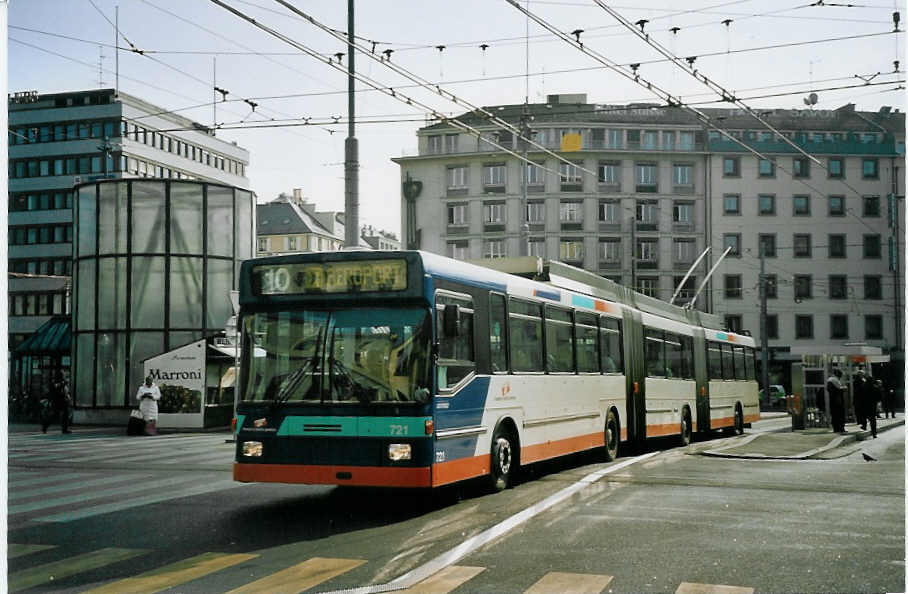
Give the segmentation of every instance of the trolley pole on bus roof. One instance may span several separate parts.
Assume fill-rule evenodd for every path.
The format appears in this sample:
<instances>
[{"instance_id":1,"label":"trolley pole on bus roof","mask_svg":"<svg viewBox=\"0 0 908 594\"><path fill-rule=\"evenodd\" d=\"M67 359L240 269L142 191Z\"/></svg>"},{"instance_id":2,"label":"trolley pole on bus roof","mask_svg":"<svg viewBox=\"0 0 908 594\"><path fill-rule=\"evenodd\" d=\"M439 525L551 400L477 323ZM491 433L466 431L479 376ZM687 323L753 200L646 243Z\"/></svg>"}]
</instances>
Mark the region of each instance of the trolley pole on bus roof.
<instances>
[{"instance_id":1,"label":"trolley pole on bus roof","mask_svg":"<svg viewBox=\"0 0 908 594\"><path fill-rule=\"evenodd\" d=\"M354 66L354 0L348 0L348 91L348 136L345 141L345 247L355 247L359 245L358 186L358 142L355 136L355 102L354 95L355 91Z\"/></svg>"}]
</instances>

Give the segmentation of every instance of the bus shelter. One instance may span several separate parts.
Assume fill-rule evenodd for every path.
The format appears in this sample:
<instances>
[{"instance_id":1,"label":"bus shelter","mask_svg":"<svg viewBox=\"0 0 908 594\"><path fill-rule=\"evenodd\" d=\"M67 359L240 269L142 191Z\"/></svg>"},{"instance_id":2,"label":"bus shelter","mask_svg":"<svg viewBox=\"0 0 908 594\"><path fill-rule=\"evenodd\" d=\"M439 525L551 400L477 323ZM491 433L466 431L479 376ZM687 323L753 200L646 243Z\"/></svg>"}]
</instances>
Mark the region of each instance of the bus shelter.
<instances>
[{"instance_id":1,"label":"bus shelter","mask_svg":"<svg viewBox=\"0 0 908 594\"><path fill-rule=\"evenodd\" d=\"M841 369L843 374L841 379L846 389L844 396L845 417L847 422L855 422L853 402L853 376L858 368L863 368L867 375L873 376L873 363L887 363L891 360L888 354L883 354L880 348L861 344L793 347L790 353L801 356L801 362L792 364L792 393L789 397L788 409L792 416L792 429L801 429L812 427L831 427L830 403L826 383L836 367Z\"/></svg>"}]
</instances>

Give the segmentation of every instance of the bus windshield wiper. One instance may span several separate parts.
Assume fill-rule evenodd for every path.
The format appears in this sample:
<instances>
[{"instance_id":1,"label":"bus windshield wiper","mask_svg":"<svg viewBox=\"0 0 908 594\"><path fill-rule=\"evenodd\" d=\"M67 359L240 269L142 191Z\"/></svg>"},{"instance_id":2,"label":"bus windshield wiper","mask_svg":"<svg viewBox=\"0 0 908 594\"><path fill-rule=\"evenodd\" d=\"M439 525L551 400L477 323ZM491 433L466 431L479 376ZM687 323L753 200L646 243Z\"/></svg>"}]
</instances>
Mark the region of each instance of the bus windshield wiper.
<instances>
[{"instance_id":1,"label":"bus windshield wiper","mask_svg":"<svg viewBox=\"0 0 908 594\"><path fill-rule=\"evenodd\" d=\"M307 360L301 367L289 374L276 395L273 402L276 405L286 403L297 390L310 371L314 372L319 361L320 355L320 346L322 342L322 335L324 328L320 329L316 339L315 349L312 357Z\"/></svg>"}]
</instances>

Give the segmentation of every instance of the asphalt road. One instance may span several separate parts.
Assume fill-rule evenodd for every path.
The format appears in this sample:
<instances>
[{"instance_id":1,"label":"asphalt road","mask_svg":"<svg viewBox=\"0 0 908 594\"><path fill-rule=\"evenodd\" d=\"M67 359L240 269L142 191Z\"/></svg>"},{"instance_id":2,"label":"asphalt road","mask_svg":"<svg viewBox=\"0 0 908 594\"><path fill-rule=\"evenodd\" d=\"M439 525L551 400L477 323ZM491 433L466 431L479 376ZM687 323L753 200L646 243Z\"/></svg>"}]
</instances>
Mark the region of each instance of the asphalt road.
<instances>
[{"instance_id":1,"label":"asphalt road","mask_svg":"<svg viewBox=\"0 0 908 594\"><path fill-rule=\"evenodd\" d=\"M802 592L902 592L905 588L904 427L882 433L879 439L851 445L847 455L832 460L780 461L723 459L697 455L697 451L718 445L719 438L683 449L657 442L644 461L628 456L606 465L590 454L534 466L520 485L493 496L470 484L429 492L280 485L235 485L228 480L232 446L220 435L167 435L155 438L136 438L77 430L73 437L14 433L10 438L9 565L10 591L134 591L225 592L231 590L269 592L325 591L384 584L404 576L442 570L412 591L455 592ZM878 460L865 463L862 451Z\"/></svg>"}]
</instances>

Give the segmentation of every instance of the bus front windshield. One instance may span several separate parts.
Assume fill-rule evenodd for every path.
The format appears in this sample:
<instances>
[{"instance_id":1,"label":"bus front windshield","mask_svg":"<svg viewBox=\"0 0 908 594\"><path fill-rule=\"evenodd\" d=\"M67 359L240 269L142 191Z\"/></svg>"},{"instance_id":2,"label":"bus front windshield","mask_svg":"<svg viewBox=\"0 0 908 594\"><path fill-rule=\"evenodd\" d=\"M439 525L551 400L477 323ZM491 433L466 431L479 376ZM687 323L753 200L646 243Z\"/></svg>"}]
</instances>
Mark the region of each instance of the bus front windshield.
<instances>
[{"instance_id":1,"label":"bus front windshield","mask_svg":"<svg viewBox=\"0 0 908 594\"><path fill-rule=\"evenodd\" d=\"M429 395L429 372L431 333L428 310L423 309L352 308L332 311L304 310L253 313L243 318L242 396L243 401L327 403L390 403L427 402Z\"/></svg>"}]
</instances>

